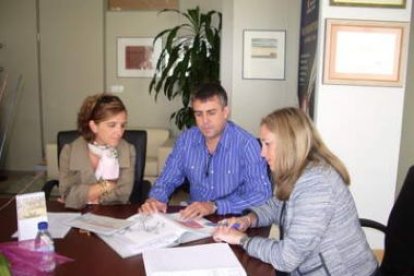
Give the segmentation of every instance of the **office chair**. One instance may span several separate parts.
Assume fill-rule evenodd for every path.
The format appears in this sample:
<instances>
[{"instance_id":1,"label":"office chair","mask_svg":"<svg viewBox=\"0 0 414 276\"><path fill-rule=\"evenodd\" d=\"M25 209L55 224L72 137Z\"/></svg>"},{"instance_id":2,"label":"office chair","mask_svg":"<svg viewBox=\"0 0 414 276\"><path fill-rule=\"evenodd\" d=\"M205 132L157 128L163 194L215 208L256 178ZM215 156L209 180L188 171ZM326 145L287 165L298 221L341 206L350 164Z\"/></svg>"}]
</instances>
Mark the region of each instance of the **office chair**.
<instances>
[{"instance_id":1,"label":"office chair","mask_svg":"<svg viewBox=\"0 0 414 276\"><path fill-rule=\"evenodd\" d=\"M135 174L134 179L134 183L132 191L129 200L130 203L143 203L147 196L151 186L151 183L148 181L143 179L145 164L146 151L147 135L146 131L142 130L126 130L123 137L124 139L135 147L136 153ZM73 142L76 138L80 136L79 132L75 130L71 130L67 131L62 131L58 132L57 139L57 143L58 165L59 167L59 157L64 145ZM60 185L58 180L48 180L44 185L42 189L45 193L46 199L49 199L53 187Z\"/></svg>"},{"instance_id":2,"label":"office chair","mask_svg":"<svg viewBox=\"0 0 414 276\"><path fill-rule=\"evenodd\" d=\"M392 275L405 276L414 275L414 166L411 166L408 172L399 195L393 206L388 219L387 226L385 226L380 223L367 219L360 219L362 227L367 227L379 230L385 234L384 251L384 256L380 266L381 275L384 276Z\"/></svg>"}]
</instances>

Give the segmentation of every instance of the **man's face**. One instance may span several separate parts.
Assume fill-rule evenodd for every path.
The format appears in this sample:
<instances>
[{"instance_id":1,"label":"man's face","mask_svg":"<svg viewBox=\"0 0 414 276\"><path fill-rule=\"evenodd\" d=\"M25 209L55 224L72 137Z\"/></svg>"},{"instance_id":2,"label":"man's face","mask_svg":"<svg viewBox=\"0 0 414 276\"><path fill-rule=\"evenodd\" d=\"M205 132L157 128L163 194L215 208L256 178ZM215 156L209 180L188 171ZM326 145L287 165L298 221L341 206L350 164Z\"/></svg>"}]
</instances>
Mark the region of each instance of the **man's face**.
<instances>
[{"instance_id":1,"label":"man's face","mask_svg":"<svg viewBox=\"0 0 414 276\"><path fill-rule=\"evenodd\" d=\"M197 99L192 102L192 106L194 113L196 123L206 140L213 140L219 138L223 130L228 117L229 111L227 106L222 105L218 96L213 96L205 101L201 101Z\"/></svg>"}]
</instances>

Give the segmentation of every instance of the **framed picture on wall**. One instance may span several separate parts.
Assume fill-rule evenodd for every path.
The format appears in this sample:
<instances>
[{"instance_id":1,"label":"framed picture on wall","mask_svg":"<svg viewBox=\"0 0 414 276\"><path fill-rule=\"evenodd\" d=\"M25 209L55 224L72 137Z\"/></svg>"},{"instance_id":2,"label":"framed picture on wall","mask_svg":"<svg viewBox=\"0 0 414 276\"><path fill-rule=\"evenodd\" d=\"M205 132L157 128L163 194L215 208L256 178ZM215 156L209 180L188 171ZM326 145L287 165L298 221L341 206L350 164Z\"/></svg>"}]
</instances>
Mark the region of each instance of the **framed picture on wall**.
<instances>
[{"instance_id":1,"label":"framed picture on wall","mask_svg":"<svg viewBox=\"0 0 414 276\"><path fill-rule=\"evenodd\" d=\"M331 84L367 85L378 86L402 86L404 78L404 70L407 57L408 31L409 25L403 22L356 21L327 19L326 30L326 38L324 64L324 83Z\"/></svg>"},{"instance_id":2,"label":"framed picture on wall","mask_svg":"<svg viewBox=\"0 0 414 276\"><path fill-rule=\"evenodd\" d=\"M117 39L117 71L118 77L152 77L155 71L156 63L160 55L162 43L160 39L153 46L153 38L131 37L122 37Z\"/></svg>"},{"instance_id":3,"label":"framed picture on wall","mask_svg":"<svg viewBox=\"0 0 414 276\"><path fill-rule=\"evenodd\" d=\"M406 4L406 0L330 0L330 5L333 6L352 6L371 7L375 7L394 8L405 8Z\"/></svg>"},{"instance_id":4,"label":"framed picture on wall","mask_svg":"<svg viewBox=\"0 0 414 276\"><path fill-rule=\"evenodd\" d=\"M260 79L281 80L285 79L285 38L286 32L283 30L244 30L243 37L243 71L242 73L243 79Z\"/></svg>"}]
</instances>

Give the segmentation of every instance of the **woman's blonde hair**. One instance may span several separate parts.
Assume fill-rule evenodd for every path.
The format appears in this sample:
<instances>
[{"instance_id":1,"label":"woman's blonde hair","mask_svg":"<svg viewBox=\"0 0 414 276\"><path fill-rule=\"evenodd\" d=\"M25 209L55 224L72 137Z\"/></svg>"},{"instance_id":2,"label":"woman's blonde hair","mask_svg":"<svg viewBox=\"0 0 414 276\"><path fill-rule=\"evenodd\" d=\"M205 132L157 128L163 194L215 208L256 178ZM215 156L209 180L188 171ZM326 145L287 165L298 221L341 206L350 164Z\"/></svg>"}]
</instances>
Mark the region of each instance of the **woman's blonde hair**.
<instances>
[{"instance_id":1,"label":"woman's blonde hair","mask_svg":"<svg viewBox=\"0 0 414 276\"><path fill-rule=\"evenodd\" d=\"M276 136L275 168L273 168L273 178L277 187L276 192L277 199L288 200L296 182L305 168L310 163L319 163L322 161L332 166L340 175L346 184L349 185L350 179L348 172L342 161L329 150L322 140L318 132L309 118L301 109L290 107L277 110L263 118L260 126L264 126Z\"/></svg>"}]
</instances>

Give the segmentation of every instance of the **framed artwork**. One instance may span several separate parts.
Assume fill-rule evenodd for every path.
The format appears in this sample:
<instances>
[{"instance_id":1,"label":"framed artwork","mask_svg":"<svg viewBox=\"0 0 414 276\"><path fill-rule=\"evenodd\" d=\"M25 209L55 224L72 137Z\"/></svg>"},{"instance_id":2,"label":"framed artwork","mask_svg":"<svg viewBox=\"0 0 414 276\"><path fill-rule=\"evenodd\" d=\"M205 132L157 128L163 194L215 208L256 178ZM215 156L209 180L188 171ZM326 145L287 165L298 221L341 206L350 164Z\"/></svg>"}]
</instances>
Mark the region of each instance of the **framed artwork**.
<instances>
[{"instance_id":1,"label":"framed artwork","mask_svg":"<svg viewBox=\"0 0 414 276\"><path fill-rule=\"evenodd\" d=\"M285 38L286 32L283 30L244 30L243 37L243 70L242 75L243 79L260 79L281 80L285 79Z\"/></svg>"},{"instance_id":2,"label":"framed artwork","mask_svg":"<svg viewBox=\"0 0 414 276\"><path fill-rule=\"evenodd\" d=\"M400 22L356 21L339 20L327 19L326 26L326 39L324 63L324 83L331 84L367 85L378 86L402 86L404 75L405 64L407 57L408 29L408 23Z\"/></svg>"},{"instance_id":3,"label":"framed artwork","mask_svg":"<svg viewBox=\"0 0 414 276\"><path fill-rule=\"evenodd\" d=\"M152 10L173 9L178 9L178 0L150 0L152 1L146 0L108 0L108 10L113 11L123 11L146 10Z\"/></svg>"},{"instance_id":4,"label":"framed artwork","mask_svg":"<svg viewBox=\"0 0 414 276\"><path fill-rule=\"evenodd\" d=\"M330 5L333 6L353 6L370 7L374 7L393 8L405 8L406 4L406 0L330 0Z\"/></svg>"},{"instance_id":5,"label":"framed artwork","mask_svg":"<svg viewBox=\"0 0 414 276\"><path fill-rule=\"evenodd\" d=\"M118 77L152 77L155 71L156 64L161 52L162 43L160 39L153 46L153 38L146 38L125 37L117 39L117 69Z\"/></svg>"}]
</instances>

